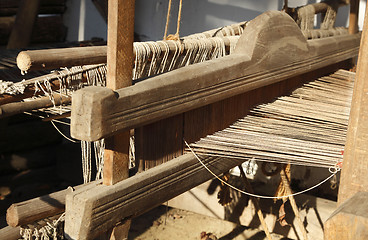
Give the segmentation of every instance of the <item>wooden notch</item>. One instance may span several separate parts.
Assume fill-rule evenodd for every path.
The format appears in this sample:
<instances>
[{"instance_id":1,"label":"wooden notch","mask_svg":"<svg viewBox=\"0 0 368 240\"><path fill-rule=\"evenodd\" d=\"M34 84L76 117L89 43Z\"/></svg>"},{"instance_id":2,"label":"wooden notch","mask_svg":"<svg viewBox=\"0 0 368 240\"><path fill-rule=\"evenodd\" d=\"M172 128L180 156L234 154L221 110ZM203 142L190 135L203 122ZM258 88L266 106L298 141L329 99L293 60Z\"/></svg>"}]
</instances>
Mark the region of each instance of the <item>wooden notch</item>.
<instances>
[{"instance_id":1,"label":"wooden notch","mask_svg":"<svg viewBox=\"0 0 368 240\"><path fill-rule=\"evenodd\" d=\"M267 85L348 59L357 55L359 47L360 35L342 35L328 38L306 41L301 31L293 20L283 12L270 11L259 16L250 22L245 29L237 44L234 54L221 58L178 69L152 78L123 89L115 91L100 87L88 87L73 93L71 132L72 136L77 139L92 141L111 135L120 130L134 128L140 126L215 102Z\"/></svg>"}]
</instances>

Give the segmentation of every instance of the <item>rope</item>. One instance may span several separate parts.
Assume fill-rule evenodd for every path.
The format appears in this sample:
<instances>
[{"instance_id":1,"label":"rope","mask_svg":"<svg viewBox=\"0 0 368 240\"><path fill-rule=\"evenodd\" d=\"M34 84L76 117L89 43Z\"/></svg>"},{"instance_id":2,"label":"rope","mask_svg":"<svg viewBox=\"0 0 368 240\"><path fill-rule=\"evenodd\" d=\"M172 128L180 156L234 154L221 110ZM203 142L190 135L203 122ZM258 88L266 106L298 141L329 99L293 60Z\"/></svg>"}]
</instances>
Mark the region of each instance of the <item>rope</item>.
<instances>
[{"instance_id":1,"label":"rope","mask_svg":"<svg viewBox=\"0 0 368 240\"><path fill-rule=\"evenodd\" d=\"M167 40L167 34L168 30L169 22L170 17L171 9L172 0L169 0L168 7L167 15L166 20L165 30L163 39L166 40Z\"/></svg>"},{"instance_id":2,"label":"rope","mask_svg":"<svg viewBox=\"0 0 368 240\"><path fill-rule=\"evenodd\" d=\"M340 168L337 164L334 168L330 168L329 170L331 174L331 175L317 184L299 192L287 195L281 196L267 196L255 194L250 193L242 190L228 183L222 179L218 176L206 166L203 162L184 139L184 142L188 148L195 157L204 168L212 175L221 182L231 188L238 192L248 196L266 199L280 199L289 197L299 195L314 189L320 186L324 183L326 182L334 176L340 171Z\"/></svg>"},{"instance_id":3,"label":"rope","mask_svg":"<svg viewBox=\"0 0 368 240\"><path fill-rule=\"evenodd\" d=\"M179 5L178 15L177 22L177 29L175 34L173 35L167 35L168 31L169 22L171 11L172 0L169 0L168 6L168 10L166 20L165 30L164 35L164 40L179 40L180 23L181 19L182 4L182 0L180 0Z\"/></svg>"}]
</instances>

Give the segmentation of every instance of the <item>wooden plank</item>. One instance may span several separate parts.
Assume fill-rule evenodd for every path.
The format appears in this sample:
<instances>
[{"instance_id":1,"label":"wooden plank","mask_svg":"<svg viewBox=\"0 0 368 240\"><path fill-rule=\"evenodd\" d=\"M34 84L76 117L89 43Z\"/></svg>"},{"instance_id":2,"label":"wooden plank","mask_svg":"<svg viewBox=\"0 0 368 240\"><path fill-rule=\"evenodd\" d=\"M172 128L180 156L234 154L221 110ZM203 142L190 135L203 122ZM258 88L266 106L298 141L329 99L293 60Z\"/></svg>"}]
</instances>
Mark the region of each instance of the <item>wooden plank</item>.
<instances>
[{"instance_id":1,"label":"wooden plank","mask_svg":"<svg viewBox=\"0 0 368 240\"><path fill-rule=\"evenodd\" d=\"M343 240L362 239L368 239L368 192L357 192L357 193L340 205L332 214L329 219L325 222L324 227L324 240L332 240L339 239Z\"/></svg>"},{"instance_id":2,"label":"wooden plank","mask_svg":"<svg viewBox=\"0 0 368 240\"><path fill-rule=\"evenodd\" d=\"M23 0L19 9L17 15L8 43L7 48L10 49L15 49L27 47L30 42L33 29L37 17L40 1L41 0Z\"/></svg>"},{"instance_id":3,"label":"wooden plank","mask_svg":"<svg viewBox=\"0 0 368 240\"><path fill-rule=\"evenodd\" d=\"M367 120L368 116L368 54L368 12L366 9L364 24L364 26L358 60L357 70L353 93L346 143L344 153L343 164L339 190L338 199L338 204L341 204L356 193L360 191L366 191L368 188L368 164L367 160L368 156L368 124Z\"/></svg>"},{"instance_id":4,"label":"wooden plank","mask_svg":"<svg viewBox=\"0 0 368 240\"><path fill-rule=\"evenodd\" d=\"M110 135L119 130L133 128L147 124L227 98L304 73L336 63L355 56L358 52L360 35L345 35L329 38L306 41L300 30L292 19L284 13L271 11L259 16L249 23L238 43L234 54L221 58L175 70L152 78L115 92L107 89L96 87L89 87L76 92L73 97L71 133L74 138L91 141Z\"/></svg>"},{"instance_id":5,"label":"wooden plank","mask_svg":"<svg viewBox=\"0 0 368 240\"><path fill-rule=\"evenodd\" d=\"M170 199L213 177L198 161L192 154L185 154L161 165L150 169L120 182L112 186L98 185L92 189L88 190L78 190L66 196L66 218L65 233L68 239L86 239L91 239L96 236L101 232L105 231L115 225L115 223L126 217L137 216ZM203 161L213 170L215 174L220 174L240 164L241 161L233 159L222 159L209 157Z\"/></svg>"},{"instance_id":6,"label":"wooden plank","mask_svg":"<svg viewBox=\"0 0 368 240\"><path fill-rule=\"evenodd\" d=\"M134 22L135 0L119 0L108 2L108 28L107 51L107 79L106 86L114 90L126 87L132 85L132 74L134 57L133 54L134 32ZM113 136L109 137L105 139L103 178L103 185L113 185L124 179L129 178L129 157L130 135L130 130L117 133ZM130 219L123 223L121 222L117 225L111 226L113 230L106 233L110 240L127 239L130 226Z\"/></svg>"},{"instance_id":7,"label":"wooden plank","mask_svg":"<svg viewBox=\"0 0 368 240\"><path fill-rule=\"evenodd\" d=\"M108 40L107 55L107 87L114 90L126 87L132 85L133 53L134 31L134 18L135 0L130 0L128 1L120 0L118 1L109 1L109 8ZM125 131L114 136L106 140L104 171L104 185L112 185L123 179L128 177L129 151L129 141L130 131Z\"/></svg>"}]
</instances>

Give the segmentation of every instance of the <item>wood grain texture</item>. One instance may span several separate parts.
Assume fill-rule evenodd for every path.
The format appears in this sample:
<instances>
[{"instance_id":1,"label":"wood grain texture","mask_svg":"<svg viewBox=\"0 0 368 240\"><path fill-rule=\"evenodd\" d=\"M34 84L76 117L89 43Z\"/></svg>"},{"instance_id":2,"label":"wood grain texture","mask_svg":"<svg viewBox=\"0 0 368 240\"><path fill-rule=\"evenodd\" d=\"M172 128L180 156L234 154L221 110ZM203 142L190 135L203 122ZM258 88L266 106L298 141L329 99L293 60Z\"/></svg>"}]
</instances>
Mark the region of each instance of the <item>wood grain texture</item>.
<instances>
[{"instance_id":1,"label":"wood grain texture","mask_svg":"<svg viewBox=\"0 0 368 240\"><path fill-rule=\"evenodd\" d=\"M17 203L13 203L8 209L6 215L6 219L9 226L14 227L25 225L29 224L42 219L49 217L54 216L65 211L65 199L67 194L72 192L72 189L81 189L79 188L87 189L101 182L102 181L97 181L97 182L76 186L73 188L63 190L31 199L21 202Z\"/></svg>"},{"instance_id":2,"label":"wood grain texture","mask_svg":"<svg viewBox=\"0 0 368 240\"><path fill-rule=\"evenodd\" d=\"M329 219L325 222L324 227L324 240L333 240L337 239L346 240L359 240L368 239L368 192L358 192L350 198L344 202L334 211Z\"/></svg>"},{"instance_id":3,"label":"wood grain texture","mask_svg":"<svg viewBox=\"0 0 368 240\"><path fill-rule=\"evenodd\" d=\"M6 227L0 229L0 239L12 240L16 240L20 239L21 235L20 234L20 227L15 227L15 228L10 226L6 226Z\"/></svg>"},{"instance_id":4,"label":"wood grain texture","mask_svg":"<svg viewBox=\"0 0 368 240\"><path fill-rule=\"evenodd\" d=\"M134 31L134 20L135 0L119 0L109 2L107 53L107 79L106 84L108 88L115 90L132 85L133 53ZM104 157L105 159L103 173L103 183L106 185L112 185L128 177L129 155L129 143L130 131L129 130L116 133L105 140L105 146Z\"/></svg>"},{"instance_id":5,"label":"wood grain texture","mask_svg":"<svg viewBox=\"0 0 368 240\"><path fill-rule=\"evenodd\" d=\"M122 219L139 215L168 200L190 189L195 186L212 178L212 175L207 172L192 154L186 154L170 161L129 178L112 186L98 185L88 190L78 190L66 196L66 219L65 232L68 239L86 239L92 239L100 233L106 231ZM227 170L240 164L241 161L233 159L222 159L209 157L203 160L217 175Z\"/></svg>"},{"instance_id":6,"label":"wood grain texture","mask_svg":"<svg viewBox=\"0 0 368 240\"><path fill-rule=\"evenodd\" d=\"M278 12L267 12L249 23L238 43L234 54L221 58L175 70L152 78L136 84L130 87L116 91L103 90L96 87L89 87L77 92L73 95L71 133L74 138L91 141L114 134L115 131L141 126L194 109L292 77L348 59L356 55L358 51L360 35L345 35L328 38L306 41L300 30L288 15ZM86 107L86 102L99 102L99 106L93 105L93 109L101 109L100 113L93 110L86 113L82 109L91 109L92 105Z\"/></svg>"},{"instance_id":7,"label":"wood grain texture","mask_svg":"<svg viewBox=\"0 0 368 240\"><path fill-rule=\"evenodd\" d=\"M25 71L33 70L54 69L58 69L62 66L63 67L69 67L74 66L95 64L107 62L107 50L106 46L95 46L91 47L77 47L69 48L53 49L33 50L23 51L18 54L17 59L17 65L20 70Z\"/></svg>"},{"instance_id":8,"label":"wood grain texture","mask_svg":"<svg viewBox=\"0 0 368 240\"><path fill-rule=\"evenodd\" d=\"M354 85L352 101L345 147L344 152L343 164L338 195L338 205L345 201L359 191L365 191L368 187L368 124L367 120L368 116L368 40L368 34L367 30L368 24L368 11L366 10L364 23L364 27L362 35L361 47L359 53L356 76Z\"/></svg>"}]
</instances>

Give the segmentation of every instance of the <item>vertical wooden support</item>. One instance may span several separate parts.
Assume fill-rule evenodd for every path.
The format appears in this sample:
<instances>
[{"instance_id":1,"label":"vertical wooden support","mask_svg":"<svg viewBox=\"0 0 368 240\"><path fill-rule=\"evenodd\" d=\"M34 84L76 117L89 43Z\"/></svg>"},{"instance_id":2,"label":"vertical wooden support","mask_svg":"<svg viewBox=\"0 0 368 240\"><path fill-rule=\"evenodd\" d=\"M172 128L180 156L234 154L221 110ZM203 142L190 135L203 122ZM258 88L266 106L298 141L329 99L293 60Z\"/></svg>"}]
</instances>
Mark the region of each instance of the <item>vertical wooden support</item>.
<instances>
[{"instance_id":1,"label":"vertical wooden support","mask_svg":"<svg viewBox=\"0 0 368 240\"><path fill-rule=\"evenodd\" d=\"M132 81L133 57L134 25L134 10L135 0L118 0L114 1L109 1L108 25L107 68L107 87L108 87L114 90L125 87L130 86ZM129 131L126 131L106 139L106 143L105 158L103 183L106 185L112 185L128 177L129 151Z\"/></svg>"},{"instance_id":2,"label":"vertical wooden support","mask_svg":"<svg viewBox=\"0 0 368 240\"><path fill-rule=\"evenodd\" d=\"M338 208L325 223L324 236L325 240L339 239L344 240L367 239L368 235L368 206L367 202L368 198L367 192L368 186L368 96L368 34L367 30L368 26L368 12L366 8L363 33L362 32L361 44L358 59L357 70L352 100L346 143L344 153L343 164L338 197Z\"/></svg>"},{"instance_id":3,"label":"vertical wooden support","mask_svg":"<svg viewBox=\"0 0 368 240\"><path fill-rule=\"evenodd\" d=\"M359 4L360 0L351 0L350 3L350 9L349 22L349 26L348 31L349 29L349 34L353 34L357 33L359 29L358 28L358 24L359 8Z\"/></svg>"},{"instance_id":4,"label":"vertical wooden support","mask_svg":"<svg viewBox=\"0 0 368 240\"><path fill-rule=\"evenodd\" d=\"M357 71L352 100L346 143L344 153L343 165L338 198L338 204L342 203L359 191L367 191L368 187L368 104L368 34L367 30L368 26L368 22L367 9L365 13L364 27L361 40L361 44L358 59Z\"/></svg>"},{"instance_id":5,"label":"vertical wooden support","mask_svg":"<svg viewBox=\"0 0 368 240\"><path fill-rule=\"evenodd\" d=\"M107 87L114 90L132 85L133 53L134 31L134 22L135 0L110 0L108 3L108 28L107 51ZM129 175L129 145L130 131L125 131L105 139L104 171L103 184L108 185L112 185L128 177ZM117 240L126 239L128 235L130 224L130 219L114 228L108 237L112 240Z\"/></svg>"},{"instance_id":6,"label":"vertical wooden support","mask_svg":"<svg viewBox=\"0 0 368 240\"><path fill-rule=\"evenodd\" d=\"M22 1L17 13L15 22L12 29L8 42L7 48L10 49L24 48L29 45L33 29L37 17L40 1L41 0L22 0Z\"/></svg>"}]
</instances>

